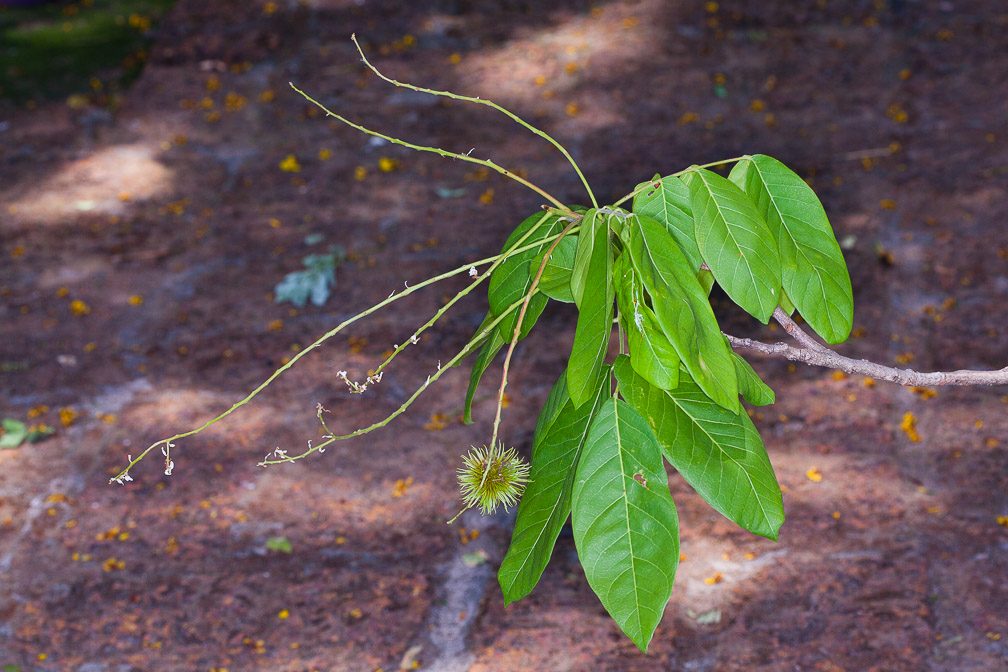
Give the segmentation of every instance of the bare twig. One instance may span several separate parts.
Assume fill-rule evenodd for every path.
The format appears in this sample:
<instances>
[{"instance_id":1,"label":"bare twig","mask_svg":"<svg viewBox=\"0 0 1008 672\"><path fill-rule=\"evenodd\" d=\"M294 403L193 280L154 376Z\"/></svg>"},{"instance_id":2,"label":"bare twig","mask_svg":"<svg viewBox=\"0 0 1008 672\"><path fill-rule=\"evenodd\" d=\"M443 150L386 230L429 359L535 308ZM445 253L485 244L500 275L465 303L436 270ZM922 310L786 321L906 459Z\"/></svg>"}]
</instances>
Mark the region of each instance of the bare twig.
<instances>
[{"instance_id":1,"label":"bare twig","mask_svg":"<svg viewBox=\"0 0 1008 672\"><path fill-rule=\"evenodd\" d=\"M427 377L426 381L418 387L416 391L394 411L387 417L366 427L360 428L344 435L332 435L331 432L326 435L323 442L314 446L309 441L307 450L298 455L288 456L284 450L279 454L273 453L275 459L270 459L270 453L257 466L264 467L271 465L292 462L302 459L315 452L324 452L327 447L334 442L356 437L384 427L401 414L432 384L436 382L440 377L474 349L480 339L474 338L461 350L443 366L439 367L435 373ZM508 315L517 310L521 300L518 299L484 329L488 334ZM321 422L321 411L318 416ZM323 421L323 427L328 431Z\"/></svg>"},{"instance_id":2,"label":"bare twig","mask_svg":"<svg viewBox=\"0 0 1008 672\"><path fill-rule=\"evenodd\" d=\"M842 155L842 158L846 160L862 160L868 158L878 158L890 156L895 153L893 147L882 147L880 148L866 149L848 152Z\"/></svg>"},{"instance_id":3,"label":"bare twig","mask_svg":"<svg viewBox=\"0 0 1008 672\"><path fill-rule=\"evenodd\" d=\"M418 151L434 153L444 157L456 159L481 165L491 169L523 185L539 194L560 209L565 209L564 204L537 186L526 180L515 173L498 165L491 160L478 159L467 154L461 154L434 147L423 146L401 140L367 128L348 119L328 109L322 104L289 82L291 88L328 115L355 129L372 136L380 138L392 143Z\"/></svg>"},{"instance_id":4,"label":"bare twig","mask_svg":"<svg viewBox=\"0 0 1008 672\"><path fill-rule=\"evenodd\" d=\"M355 45L365 65L381 79L395 86L438 96L484 105L501 112L536 135L548 141L563 154L580 178L594 207L599 207L596 199L589 185L580 168L566 149L552 137L540 129L530 124L515 114L490 100L421 87L389 78L381 72L368 60L355 35L351 34L351 39Z\"/></svg>"},{"instance_id":5,"label":"bare twig","mask_svg":"<svg viewBox=\"0 0 1008 672\"><path fill-rule=\"evenodd\" d=\"M115 482L122 484L132 480L128 472L154 448L161 446L165 454L166 471L170 472L173 466L169 452L174 446L174 441L197 434L230 415L250 401L288 369L292 367L302 358L348 326L380 309L425 287L445 279L468 272L477 266L491 264L483 276L473 281L460 294L464 295L490 275L497 266L510 256L542 245L553 238L548 238L529 245L522 245L533 233L535 229L529 229L512 247L502 254L468 263L448 272L435 276L399 292L393 292L383 301L342 322L295 355L255 389L227 410L195 429L158 441L147 448L136 457L130 456L126 468L110 479L110 483ZM381 367L375 374L382 373ZM561 237L557 234L556 241Z\"/></svg>"},{"instance_id":6,"label":"bare twig","mask_svg":"<svg viewBox=\"0 0 1008 672\"><path fill-rule=\"evenodd\" d=\"M960 370L945 372L919 372L909 369L899 369L882 365L866 360L849 358L823 346L798 348L781 342L770 344L747 338L740 338L725 334L733 348L804 363L809 365L824 367L896 383L905 386L982 385L987 386L1008 384L1008 366L998 370L979 371L975 370ZM809 335L792 322L794 331L799 335L791 334L800 342L814 342Z\"/></svg>"}]
</instances>

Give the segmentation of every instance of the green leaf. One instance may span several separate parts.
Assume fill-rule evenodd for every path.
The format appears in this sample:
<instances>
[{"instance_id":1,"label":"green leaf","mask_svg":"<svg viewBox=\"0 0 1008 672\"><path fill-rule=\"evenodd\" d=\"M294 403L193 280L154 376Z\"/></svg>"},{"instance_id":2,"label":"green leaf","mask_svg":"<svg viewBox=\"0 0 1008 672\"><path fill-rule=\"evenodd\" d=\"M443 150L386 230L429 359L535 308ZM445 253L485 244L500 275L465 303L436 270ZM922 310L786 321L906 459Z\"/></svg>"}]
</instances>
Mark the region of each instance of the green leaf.
<instances>
[{"instance_id":1,"label":"green leaf","mask_svg":"<svg viewBox=\"0 0 1008 672\"><path fill-rule=\"evenodd\" d=\"M315 306L322 306L331 294L331 288L336 286L335 269L346 257L341 249L334 248L333 253L306 256L303 260L306 270L288 273L281 282L276 285L274 291L274 302L281 303L288 301L302 308L309 299Z\"/></svg>"},{"instance_id":2,"label":"green leaf","mask_svg":"<svg viewBox=\"0 0 1008 672\"><path fill-rule=\"evenodd\" d=\"M268 550L287 553L292 553L292 545L288 538L284 536L275 536L267 539L266 544L267 551Z\"/></svg>"},{"instance_id":3,"label":"green leaf","mask_svg":"<svg viewBox=\"0 0 1008 672\"><path fill-rule=\"evenodd\" d=\"M645 652L670 596L679 558L679 527L676 509L668 488L667 477L656 438L645 420L625 402L608 398L592 422L579 463L573 491L572 522L576 547L589 584L613 619L638 647Z\"/></svg>"},{"instance_id":4,"label":"green leaf","mask_svg":"<svg viewBox=\"0 0 1008 672\"><path fill-rule=\"evenodd\" d=\"M473 365L470 375L470 380L465 399L463 419L464 424L472 424L473 420L471 415L472 405L481 377L505 343L504 339L499 330L494 330L484 343ZM481 327L474 339L478 338L478 334L486 327Z\"/></svg>"},{"instance_id":5,"label":"green leaf","mask_svg":"<svg viewBox=\"0 0 1008 672\"><path fill-rule=\"evenodd\" d=\"M684 174L683 179L689 188L697 242L702 256L718 283L736 303L763 323L767 323L778 303L781 284L781 264L774 237L754 205L735 184L709 170L697 169Z\"/></svg>"},{"instance_id":6,"label":"green leaf","mask_svg":"<svg viewBox=\"0 0 1008 672\"><path fill-rule=\"evenodd\" d=\"M705 295L709 298L714 282L714 276L709 270L703 269L697 273L697 279L704 291Z\"/></svg>"},{"instance_id":7,"label":"green leaf","mask_svg":"<svg viewBox=\"0 0 1008 672\"><path fill-rule=\"evenodd\" d=\"M42 425L41 427L30 428L25 438L25 441L30 444L37 443L54 434L56 430L54 428Z\"/></svg>"},{"instance_id":8,"label":"green leaf","mask_svg":"<svg viewBox=\"0 0 1008 672\"><path fill-rule=\"evenodd\" d=\"M532 591L548 563L558 535L570 512L575 470L592 418L608 397L608 376L603 376L593 402L576 409L567 394L565 373L556 383L540 415L534 437L529 482L519 504L512 540L498 572L498 578L506 604L520 599Z\"/></svg>"},{"instance_id":9,"label":"green leaf","mask_svg":"<svg viewBox=\"0 0 1008 672\"><path fill-rule=\"evenodd\" d=\"M26 440L28 433L25 423L11 418L3 418L2 423L3 432L0 436L0 449L5 448L15 448L19 446Z\"/></svg>"},{"instance_id":10,"label":"green leaf","mask_svg":"<svg viewBox=\"0 0 1008 672\"><path fill-rule=\"evenodd\" d=\"M749 403L759 406L775 404L775 395L772 389L765 384L745 359L733 351L732 355L736 370L740 395Z\"/></svg>"},{"instance_id":11,"label":"green leaf","mask_svg":"<svg viewBox=\"0 0 1008 672\"><path fill-rule=\"evenodd\" d=\"M740 409L734 365L706 295L684 256L666 230L657 221L645 216L636 216L631 228L629 248L631 259L653 301L654 311L662 330L673 346L686 368L707 394L720 405L734 412Z\"/></svg>"},{"instance_id":12,"label":"green leaf","mask_svg":"<svg viewBox=\"0 0 1008 672\"><path fill-rule=\"evenodd\" d=\"M781 259L783 288L803 317L823 339L832 344L844 341L850 333L853 319L853 299L850 278L839 246L822 205L812 189L796 174L779 161L764 155L756 155L735 165L729 179L743 189L771 230L776 240Z\"/></svg>"},{"instance_id":13,"label":"green leaf","mask_svg":"<svg viewBox=\"0 0 1008 672\"><path fill-rule=\"evenodd\" d=\"M614 295L613 270L613 252L609 240L609 230L602 218L594 218L590 229L581 231L580 238L591 236L590 255L585 265L583 289L573 345L567 371L567 386L570 397L575 407L579 407L592 398L594 392L599 386L599 378L604 375L603 364L612 329Z\"/></svg>"},{"instance_id":14,"label":"green leaf","mask_svg":"<svg viewBox=\"0 0 1008 672\"><path fill-rule=\"evenodd\" d=\"M647 184L651 184L652 188L635 196L633 203L633 213L650 217L661 223L672 236L688 260L694 272L699 270L703 261L696 240L694 220L691 207L689 189L682 180L675 176L661 178L656 174L651 182L637 185L636 190Z\"/></svg>"},{"instance_id":15,"label":"green leaf","mask_svg":"<svg viewBox=\"0 0 1008 672\"><path fill-rule=\"evenodd\" d=\"M480 325L475 331L466 346L469 350L485 342L496 331L483 333L496 318L489 310ZM464 358L455 362L452 366L455 367L460 366Z\"/></svg>"},{"instance_id":16,"label":"green leaf","mask_svg":"<svg viewBox=\"0 0 1008 672\"><path fill-rule=\"evenodd\" d=\"M681 370L679 385L675 390L663 391L652 386L634 372L626 355L616 360L615 369L620 392L629 403L642 414L653 429L665 456L690 485L716 510L742 527L758 535L775 540L784 518L781 491L764 446L754 425L745 412L732 413L712 402L685 372Z\"/></svg>"},{"instance_id":17,"label":"green leaf","mask_svg":"<svg viewBox=\"0 0 1008 672\"><path fill-rule=\"evenodd\" d=\"M463 563L468 567L475 567L485 563L490 558L484 549L480 549L474 552L462 554L461 558Z\"/></svg>"},{"instance_id":18,"label":"green leaf","mask_svg":"<svg viewBox=\"0 0 1008 672\"><path fill-rule=\"evenodd\" d=\"M576 305L580 307L584 286L587 281L587 269L589 260L591 259L596 238L596 229L605 225L604 217L599 217L596 209L592 208L585 212L580 227L571 278L571 291Z\"/></svg>"},{"instance_id":19,"label":"green leaf","mask_svg":"<svg viewBox=\"0 0 1008 672\"><path fill-rule=\"evenodd\" d=\"M511 305L525 297L531 287L534 276L529 267L532 260L546 249L549 243L544 243L538 246L507 257L492 273L489 283L488 295L491 313L496 317L505 312ZM557 233L561 222L557 217L544 213L536 213L525 219L509 236L502 249L502 254L507 252L521 237L534 228L534 232L525 241L522 246L534 243ZM548 297L537 292L530 299L522 324L520 339L527 334L545 307ZM511 340L518 322L520 310L506 316L496 327L507 343Z\"/></svg>"},{"instance_id":20,"label":"green leaf","mask_svg":"<svg viewBox=\"0 0 1008 672\"><path fill-rule=\"evenodd\" d=\"M570 400L566 385L566 371L564 371L555 383L538 417L533 437L533 461L535 457L535 448L544 437L548 436L556 420L568 405Z\"/></svg>"},{"instance_id":21,"label":"green leaf","mask_svg":"<svg viewBox=\"0 0 1008 672\"><path fill-rule=\"evenodd\" d=\"M672 389L677 385L680 359L674 348L662 330L654 313L645 301L643 283L630 262L617 264L617 299L627 336L631 363L636 371L659 389ZM619 261L623 263L627 255L621 255Z\"/></svg>"},{"instance_id":22,"label":"green leaf","mask_svg":"<svg viewBox=\"0 0 1008 672\"><path fill-rule=\"evenodd\" d=\"M622 236L624 228L624 224L631 215L631 213L621 208L612 208L612 212L606 213L604 216L610 231L618 238Z\"/></svg>"},{"instance_id":23,"label":"green leaf","mask_svg":"<svg viewBox=\"0 0 1008 672\"><path fill-rule=\"evenodd\" d=\"M481 335L487 326L516 302L522 300L530 290L535 272L530 273L529 266L536 256L544 254L546 242L539 246L508 257L492 272L488 293L490 305L490 310L470 341L473 344L483 341L483 345L472 368L465 402L463 419L466 424L472 424L471 407L481 377L501 348L513 338L520 310L516 309L501 320L490 335ZM502 254L516 245L518 240L533 228L536 229L524 243L532 243L550 236L560 223L556 217L542 213L537 213L525 219L510 235L502 248ZM519 340L527 336L548 302L548 298L537 290L529 300L519 333Z\"/></svg>"},{"instance_id":24,"label":"green leaf","mask_svg":"<svg viewBox=\"0 0 1008 672\"><path fill-rule=\"evenodd\" d=\"M788 316L792 316L796 310L795 306L787 295L786 291L782 288L779 302L779 306Z\"/></svg>"},{"instance_id":25,"label":"green leaf","mask_svg":"<svg viewBox=\"0 0 1008 672\"><path fill-rule=\"evenodd\" d=\"M544 269L537 288L548 297L562 302L573 303L574 299L571 290L571 280L578 240L578 235L567 235L559 241ZM533 278L539 269L546 252L546 250L530 262L529 271Z\"/></svg>"}]
</instances>

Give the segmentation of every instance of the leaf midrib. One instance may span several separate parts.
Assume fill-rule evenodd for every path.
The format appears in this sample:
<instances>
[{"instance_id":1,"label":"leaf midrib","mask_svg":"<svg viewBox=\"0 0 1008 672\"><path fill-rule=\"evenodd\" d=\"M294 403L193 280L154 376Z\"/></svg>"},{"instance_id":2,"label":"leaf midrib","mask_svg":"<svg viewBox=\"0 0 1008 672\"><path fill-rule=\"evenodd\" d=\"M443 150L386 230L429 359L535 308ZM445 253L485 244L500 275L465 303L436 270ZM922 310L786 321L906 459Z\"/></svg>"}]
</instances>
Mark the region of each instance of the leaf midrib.
<instances>
[{"instance_id":1,"label":"leaf midrib","mask_svg":"<svg viewBox=\"0 0 1008 672\"><path fill-rule=\"evenodd\" d=\"M825 290L826 279L832 280L835 285L840 285L832 277L821 272L804 251L803 246L791 232L783 213L777 205L777 201L767 187L770 183L766 179L765 174L754 160L750 160L751 165L755 168L768 198L781 222L781 226L799 254L813 271L820 280L819 284L824 305L827 306L826 314L831 327L834 332L839 332L833 318L833 312L828 307L832 305L835 311L843 313L842 307L831 299ZM804 224L810 224L806 220L801 220ZM815 230L825 233L813 226ZM782 285L783 283L783 268L782 270Z\"/></svg>"},{"instance_id":2,"label":"leaf midrib","mask_svg":"<svg viewBox=\"0 0 1008 672\"><path fill-rule=\"evenodd\" d=\"M703 349L701 341L702 320L698 316L686 289L674 277L672 278L681 289L680 295L683 303L689 311L693 321L693 334L691 339L696 349L696 358L702 369L707 370L707 366L702 364L703 356ZM665 274L660 271L646 239L641 231L642 247L649 262L657 275L667 287L672 285L665 279ZM723 386L712 375L706 376L712 384L716 384L724 392ZM685 365L686 359L675 347L675 341L670 338L670 343Z\"/></svg>"},{"instance_id":3,"label":"leaf midrib","mask_svg":"<svg viewBox=\"0 0 1008 672\"><path fill-rule=\"evenodd\" d=\"M738 250L745 249L752 252L757 252L756 248L744 248L734 235L732 227L723 213L717 199L713 197L714 190L713 186L707 180L701 171L697 173L702 181L708 193L708 197L710 202L717 211L719 216L724 224L727 235L731 238L732 242ZM754 288L759 284L755 275L752 270L752 265L749 263L743 264L748 271ZM742 211L736 210L730 210L740 215L746 215ZM758 300L762 293L754 290ZM726 199L730 197L728 194L724 194ZM754 232L753 233L758 237L758 233ZM760 299L761 308L763 303ZM738 264L736 264L736 269L738 268Z\"/></svg>"},{"instance_id":4,"label":"leaf midrib","mask_svg":"<svg viewBox=\"0 0 1008 672\"><path fill-rule=\"evenodd\" d=\"M587 423L578 440L577 454L572 462L570 469L572 474L576 468L586 438L591 424L591 420L595 415L594 410L598 405L598 401L602 395L596 395L596 399L593 405L591 414ZM525 554L524 558L514 574L514 577L510 584L513 587L515 579L519 576L524 569L532 555L532 551ZM538 543L542 538L545 532L546 525L542 525L533 544L531 546L533 549L537 547ZM554 503L546 519L548 521L561 504L559 497ZM563 487L566 486L568 476L565 477L564 486L561 487L561 496L563 492ZM550 427L556 426L556 420ZM572 403L568 401L564 404L566 408L566 403ZM574 479L571 479L572 484Z\"/></svg>"},{"instance_id":5,"label":"leaf midrib","mask_svg":"<svg viewBox=\"0 0 1008 672\"><path fill-rule=\"evenodd\" d=\"M654 275L661 279L662 283L667 287L672 287L671 283L666 278L664 273L659 269L646 238L641 231L642 247L649 263L654 271ZM698 333L699 321L694 307L686 294L688 291L683 288L681 293L684 297L683 302L689 311L694 323L694 334L692 339L696 346L698 354L701 351ZM682 287L676 278L672 278L680 288ZM670 340L673 346L675 341ZM643 270L642 272L642 281L643 279Z\"/></svg>"},{"instance_id":6,"label":"leaf midrib","mask_svg":"<svg viewBox=\"0 0 1008 672\"><path fill-rule=\"evenodd\" d=\"M630 567L633 580L634 609L629 618L633 618L636 614L636 633L643 633L643 628L640 616L641 606L637 581L636 560L633 547L632 531L630 525L630 514L629 499L627 491L627 473L621 436L619 410L618 401L614 397L613 402L617 450L620 461L621 477L623 488L622 498L625 506L625 516L627 535L627 542L630 552ZM615 579L610 586L610 592L615 583Z\"/></svg>"},{"instance_id":7,"label":"leaf midrib","mask_svg":"<svg viewBox=\"0 0 1008 672\"><path fill-rule=\"evenodd\" d=\"M659 391L669 397L672 401L690 420L711 442L727 459L736 464L739 469L744 475L756 497L757 502L763 515L764 521L769 523L768 513L764 506L755 484L747 471L742 464L721 447L720 442L716 440L712 434L705 429L703 425L696 420L694 415L689 412L679 401L667 391ZM743 427L743 434L746 429Z\"/></svg>"}]
</instances>

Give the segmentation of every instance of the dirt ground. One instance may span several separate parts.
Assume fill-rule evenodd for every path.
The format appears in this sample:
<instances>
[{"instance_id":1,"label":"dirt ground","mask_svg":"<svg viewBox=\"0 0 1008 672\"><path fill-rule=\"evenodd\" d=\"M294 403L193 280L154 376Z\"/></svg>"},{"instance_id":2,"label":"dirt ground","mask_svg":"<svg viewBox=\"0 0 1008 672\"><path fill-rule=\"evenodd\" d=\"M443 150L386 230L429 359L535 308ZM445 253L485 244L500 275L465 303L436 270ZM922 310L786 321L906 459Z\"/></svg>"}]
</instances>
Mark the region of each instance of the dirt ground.
<instances>
[{"instance_id":1,"label":"dirt ground","mask_svg":"<svg viewBox=\"0 0 1008 672\"><path fill-rule=\"evenodd\" d=\"M471 427L457 421L469 373L454 370L391 426L294 465L255 467L277 445L293 452L317 437L316 402L331 410L333 430L349 430L385 416L459 348L484 315L485 296L464 303L363 398L348 395L337 370L361 377L460 287L461 279L416 294L337 337L225 422L177 445L171 477L155 454L140 464L128 486L108 486L107 479L149 443L212 418L258 384L300 346L399 287L496 252L510 229L541 204L541 197L470 166L376 142L318 114L286 86L289 80L351 119L413 141L486 157L521 171L567 202L585 202L578 180L554 149L491 111L395 89L365 74L348 37L355 30L380 67L399 79L491 98L539 124L568 146L602 199L613 200L653 174L747 153L770 153L807 176L822 198L848 259L855 292L855 333L842 353L920 369L999 368L1008 363L1008 15L1001 3L980 0L775 3L442 0L438 2L181 0L158 28L144 73L115 112L57 102L0 110L0 414L57 429L45 442L0 451L0 666L4 670L126 671L131 670L544 670L1008 670L1008 478L1008 388L912 390L769 360L754 361L779 401L755 415L785 494L786 521L777 544L736 529L673 476L684 554L670 604L646 656L619 632L584 580L570 536L562 536L543 579L531 596L505 609L495 577L513 518L470 515L446 527L458 504L453 472L461 452L488 440L493 404L484 396ZM573 336L572 311L550 308L514 357L503 439L527 454L539 406L560 373ZM323 308L276 305L270 292L305 256L331 243L347 250L335 295ZM775 340L783 335L726 310L721 325L733 334ZM282 536L291 552L266 548ZM293 155L298 172L280 168Z\"/></svg>"}]
</instances>

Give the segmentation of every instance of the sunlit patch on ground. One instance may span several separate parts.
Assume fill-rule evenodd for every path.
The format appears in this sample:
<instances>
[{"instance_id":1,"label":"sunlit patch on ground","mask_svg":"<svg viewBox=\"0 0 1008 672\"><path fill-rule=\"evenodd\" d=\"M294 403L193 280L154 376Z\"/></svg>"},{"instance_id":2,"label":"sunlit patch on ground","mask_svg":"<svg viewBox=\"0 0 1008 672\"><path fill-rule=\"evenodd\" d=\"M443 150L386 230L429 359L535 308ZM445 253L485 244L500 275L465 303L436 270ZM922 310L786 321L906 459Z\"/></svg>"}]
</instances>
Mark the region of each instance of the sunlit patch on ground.
<instances>
[{"instance_id":1,"label":"sunlit patch on ground","mask_svg":"<svg viewBox=\"0 0 1008 672\"><path fill-rule=\"evenodd\" d=\"M171 193L174 181L174 172L156 159L157 149L143 144L131 144L104 148L85 158L63 165L51 176L36 184L24 184L18 187L9 202L8 212L20 219L24 219L40 224L59 224L80 213L92 213L104 215L122 215L131 204Z\"/></svg>"}]
</instances>

